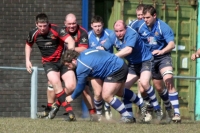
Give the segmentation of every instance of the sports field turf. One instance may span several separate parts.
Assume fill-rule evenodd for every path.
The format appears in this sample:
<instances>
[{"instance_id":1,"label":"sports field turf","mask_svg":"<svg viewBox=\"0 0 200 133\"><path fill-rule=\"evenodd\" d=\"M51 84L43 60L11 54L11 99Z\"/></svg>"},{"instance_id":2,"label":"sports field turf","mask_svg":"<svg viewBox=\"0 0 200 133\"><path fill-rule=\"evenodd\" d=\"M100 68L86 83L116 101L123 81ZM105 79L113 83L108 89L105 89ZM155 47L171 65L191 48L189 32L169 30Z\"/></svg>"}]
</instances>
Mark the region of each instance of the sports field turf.
<instances>
[{"instance_id":1,"label":"sports field turf","mask_svg":"<svg viewBox=\"0 0 200 133\"><path fill-rule=\"evenodd\" d=\"M194 121L182 120L182 124L173 124L175 123L167 124L141 124L137 122L138 123L132 124L121 124L117 122L91 122L87 119L79 119L78 118L76 122L66 122L61 118L56 118L52 120L41 119L19 118L6 118L0 117L0 133L200 133L200 122Z\"/></svg>"}]
</instances>

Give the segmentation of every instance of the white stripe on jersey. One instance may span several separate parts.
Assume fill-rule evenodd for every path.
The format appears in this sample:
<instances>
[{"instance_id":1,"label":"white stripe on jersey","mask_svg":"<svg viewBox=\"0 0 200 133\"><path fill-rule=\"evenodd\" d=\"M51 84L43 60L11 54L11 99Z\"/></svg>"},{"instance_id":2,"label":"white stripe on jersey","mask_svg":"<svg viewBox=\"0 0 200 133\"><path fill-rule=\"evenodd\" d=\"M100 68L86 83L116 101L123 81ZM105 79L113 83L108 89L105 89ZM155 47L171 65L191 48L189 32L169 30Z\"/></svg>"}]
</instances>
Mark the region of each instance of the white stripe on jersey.
<instances>
[{"instance_id":1,"label":"white stripe on jersey","mask_svg":"<svg viewBox=\"0 0 200 133\"><path fill-rule=\"evenodd\" d=\"M78 59L76 60L78 61L83 65L88 68L92 70L92 68L85 64L81 61Z\"/></svg>"}]
</instances>

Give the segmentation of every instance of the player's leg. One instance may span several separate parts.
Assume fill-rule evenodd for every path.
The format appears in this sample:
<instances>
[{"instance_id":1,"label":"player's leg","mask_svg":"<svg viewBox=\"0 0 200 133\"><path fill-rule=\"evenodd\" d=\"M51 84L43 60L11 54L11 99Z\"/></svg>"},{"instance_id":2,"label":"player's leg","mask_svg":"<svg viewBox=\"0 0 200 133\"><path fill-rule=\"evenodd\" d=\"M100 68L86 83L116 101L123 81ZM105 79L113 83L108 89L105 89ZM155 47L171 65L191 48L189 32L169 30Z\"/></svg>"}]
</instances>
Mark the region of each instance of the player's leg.
<instances>
[{"instance_id":1,"label":"player's leg","mask_svg":"<svg viewBox=\"0 0 200 133\"><path fill-rule=\"evenodd\" d=\"M104 82L103 87L102 96L104 100L104 101L108 102L114 109L120 113L122 117L121 120L122 122L126 123L130 123L135 122L135 118L129 114L129 113L126 109L124 105L118 98L114 97L114 95L118 93L119 96L122 97L123 95L123 93L124 83L118 83ZM118 92L119 90L123 92Z\"/></svg>"},{"instance_id":2,"label":"player's leg","mask_svg":"<svg viewBox=\"0 0 200 133\"><path fill-rule=\"evenodd\" d=\"M151 73L152 69L152 60L148 60L150 61L146 61L142 63L142 67L141 71L140 80L141 85L144 89L146 93L150 99L154 108L157 118L158 122L160 122L163 116L163 114L160 106L157 100L155 92L153 88L154 87L150 85L151 75L152 77Z\"/></svg>"},{"instance_id":3,"label":"player's leg","mask_svg":"<svg viewBox=\"0 0 200 133\"><path fill-rule=\"evenodd\" d=\"M65 94L64 102L62 102L61 103L58 98L59 103L60 102L61 106L63 106L64 107L66 112L63 114L66 115L65 121L74 121L76 120L75 115L73 112L72 105L71 107L70 103L65 101L66 96L71 94L74 90L76 86L76 77L74 71L70 70L67 70L69 69L65 66L62 66L61 71L61 77L64 82L65 88L64 90Z\"/></svg>"},{"instance_id":4,"label":"player's leg","mask_svg":"<svg viewBox=\"0 0 200 133\"><path fill-rule=\"evenodd\" d=\"M140 107L142 105L143 101L143 99L138 97L134 92L131 97L133 98L130 99L122 98L122 100L127 110L130 114L131 116L135 116L133 114L132 106L132 103L134 103ZM129 92L127 92L128 90L126 89L130 89L132 86L138 79L137 75L133 74L131 69L129 69L129 74L128 72L126 83L125 82L124 96Z\"/></svg>"},{"instance_id":5,"label":"player's leg","mask_svg":"<svg viewBox=\"0 0 200 133\"><path fill-rule=\"evenodd\" d=\"M44 105L41 106L45 109L43 110L45 111L37 112L37 114L36 114L38 118L44 118L48 116L51 109L52 105L55 101L55 94L53 88L53 86L49 83L51 82L48 82L47 93L47 105L46 106Z\"/></svg>"},{"instance_id":6,"label":"player's leg","mask_svg":"<svg viewBox=\"0 0 200 133\"><path fill-rule=\"evenodd\" d=\"M105 101L111 105L114 109L118 111L121 115L122 116L121 121L125 123L131 123L135 122L135 118L129 114L129 113L126 109L124 105L118 98L114 97L116 94L121 97L123 97L124 89L124 87L128 72L128 68L126 64L124 62L124 64L119 70L112 74L107 77L111 77L111 79L109 78L105 78L104 80L102 92L102 96L104 100ZM126 98L125 96L124 99Z\"/></svg>"},{"instance_id":7,"label":"player's leg","mask_svg":"<svg viewBox=\"0 0 200 133\"><path fill-rule=\"evenodd\" d=\"M89 87L89 85L88 83L85 87L85 88L82 94L83 98L84 101L88 109L90 116L94 116L92 115L96 114L96 110L94 104L94 100L93 95ZM94 121L96 121L91 118L93 117L90 117L91 119L89 120Z\"/></svg>"},{"instance_id":8,"label":"player's leg","mask_svg":"<svg viewBox=\"0 0 200 133\"><path fill-rule=\"evenodd\" d=\"M103 104L104 102L102 98L102 91L103 81L100 79L91 79L91 83L94 93L94 103L96 110L96 114L99 116L98 121L102 120L101 119L102 114L103 112L102 113L103 108Z\"/></svg>"},{"instance_id":9,"label":"player's leg","mask_svg":"<svg viewBox=\"0 0 200 133\"><path fill-rule=\"evenodd\" d=\"M178 92L176 90L174 86L173 77L173 70L171 69L174 69L171 66L165 67L161 69L161 71L165 85L168 90L169 94L168 93L170 101L174 109L174 115L172 119L172 121L177 122L181 122L180 112L179 107Z\"/></svg>"}]
</instances>

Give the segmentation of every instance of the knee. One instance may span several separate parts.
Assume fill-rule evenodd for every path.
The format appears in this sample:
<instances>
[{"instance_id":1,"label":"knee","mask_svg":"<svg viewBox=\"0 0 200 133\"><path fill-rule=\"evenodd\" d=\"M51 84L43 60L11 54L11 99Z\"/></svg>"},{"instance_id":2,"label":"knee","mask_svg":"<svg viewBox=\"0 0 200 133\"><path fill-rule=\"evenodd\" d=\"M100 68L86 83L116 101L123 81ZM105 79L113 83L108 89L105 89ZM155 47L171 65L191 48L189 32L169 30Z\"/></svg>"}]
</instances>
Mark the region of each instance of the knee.
<instances>
[{"instance_id":1,"label":"knee","mask_svg":"<svg viewBox=\"0 0 200 133\"><path fill-rule=\"evenodd\" d=\"M71 82L72 83L65 83L65 87L69 90L74 90L76 86L75 83Z\"/></svg>"}]
</instances>

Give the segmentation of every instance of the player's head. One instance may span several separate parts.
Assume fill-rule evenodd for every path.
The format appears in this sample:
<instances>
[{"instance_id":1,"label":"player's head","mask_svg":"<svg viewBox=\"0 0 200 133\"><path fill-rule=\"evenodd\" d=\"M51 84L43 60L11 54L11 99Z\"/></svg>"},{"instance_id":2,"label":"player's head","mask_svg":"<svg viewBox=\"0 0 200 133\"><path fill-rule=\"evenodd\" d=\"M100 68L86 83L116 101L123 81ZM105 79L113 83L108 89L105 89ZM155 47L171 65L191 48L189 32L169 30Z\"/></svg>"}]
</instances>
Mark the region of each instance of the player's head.
<instances>
[{"instance_id":1,"label":"player's head","mask_svg":"<svg viewBox=\"0 0 200 133\"><path fill-rule=\"evenodd\" d=\"M37 15L36 18L36 25L41 34L46 34L48 32L49 28L48 18L46 14L45 13L41 13Z\"/></svg>"},{"instance_id":2,"label":"player's head","mask_svg":"<svg viewBox=\"0 0 200 133\"><path fill-rule=\"evenodd\" d=\"M136 9L136 13L137 17L138 20L142 20L143 18L143 12L144 4L139 4Z\"/></svg>"},{"instance_id":3,"label":"player's head","mask_svg":"<svg viewBox=\"0 0 200 133\"><path fill-rule=\"evenodd\" d=\"M97 16L92 17L91 22L91 27L96 35L99 36L100 36L103 30L103 26L104 26L103 20L101 16L95 15Z\"/></svg>"},{"instance_id":4,"label":"player's head","mask_svg":"<svg viewBox=\"0 0 200 133\"><path fill-rule=\"evenodd\" d=\"M78 56L79 56L79 53L74 50L66 50L62 57L62 63L68 67L70 69L76 69L76 65L78 64L76 64Z\"/></svg>"},{"instance_id":5,"label":"player's head","mask_svg":"<svg viewBox=\"0 0 200 133\"><path fill-rule=\"evenodd\" d=\"M156 21L156 10L153 6L149 5L145 5L143 9L143 17L147 26L149 27L153 27L152 26Z\"/></svg>"},{"instance_id":6,"label":"player's head","mask_svg":"<svg viewBox=\"0 0 200 133\"><path fill-rule=\"evenodd\" d=\"M118 39L123 39L124 36L126 32L126 25L124 21L122 20L117 20L114 24L114 30L116 35Z\"/></svg>"},{"instance_id":7,"label":"player's head","mask_svg":"<svg viewBox=\"0 0 200 133\"><path fill-rule=\"evenodd\" d=\"M76 16L74 14L70 13L66 15L64 23L67 28L67 29L69 33L73 33L76 32L77 28L77 23Z\"/></svg>"}]
</instances>

